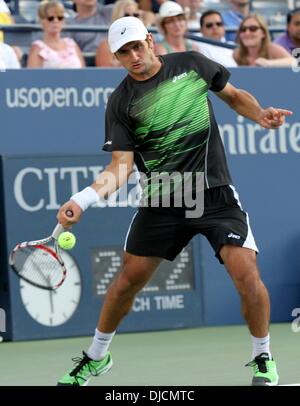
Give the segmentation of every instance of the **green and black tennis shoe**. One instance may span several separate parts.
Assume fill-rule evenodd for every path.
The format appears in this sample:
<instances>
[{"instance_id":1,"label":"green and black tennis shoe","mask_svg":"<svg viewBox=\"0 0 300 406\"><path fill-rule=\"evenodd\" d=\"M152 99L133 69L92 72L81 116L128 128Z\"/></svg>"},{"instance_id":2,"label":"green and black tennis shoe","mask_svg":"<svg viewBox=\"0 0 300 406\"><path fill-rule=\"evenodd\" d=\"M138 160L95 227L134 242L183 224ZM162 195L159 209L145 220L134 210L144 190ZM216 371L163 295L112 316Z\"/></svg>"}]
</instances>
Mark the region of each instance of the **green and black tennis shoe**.
<instances>
[{"instance_id":1,"label":"green and black tennis shoe","mask_svg":"<svg viewBox=\"0 0 300 406\"><path fill-rule=\"evenodd\" d=\"M112 358L110 352L107 352L106 356L100 361L95 361L88 357L84 351L82 358L78 357L72 359L76 365L71 369L61 378L57 384L57 386L86 386L91 378L104 374L110 371L112 367L113 363Z\"/></svg>"},{"instance_id":2,"label":"green and black tennis shoe","mask_svg":"<svg viewBox=\"0 0 300 406\"><path fill-rule=\"evenodd\" d=\"M279 377L277 371L276 364L274 360L269 358L269 355L266 353L261 353L259 356L255 357L253 361L249 362L246 366L252 366L254 374L252 381L252 386L274 386L278 384Z\"/></svg>"}]
</instances>

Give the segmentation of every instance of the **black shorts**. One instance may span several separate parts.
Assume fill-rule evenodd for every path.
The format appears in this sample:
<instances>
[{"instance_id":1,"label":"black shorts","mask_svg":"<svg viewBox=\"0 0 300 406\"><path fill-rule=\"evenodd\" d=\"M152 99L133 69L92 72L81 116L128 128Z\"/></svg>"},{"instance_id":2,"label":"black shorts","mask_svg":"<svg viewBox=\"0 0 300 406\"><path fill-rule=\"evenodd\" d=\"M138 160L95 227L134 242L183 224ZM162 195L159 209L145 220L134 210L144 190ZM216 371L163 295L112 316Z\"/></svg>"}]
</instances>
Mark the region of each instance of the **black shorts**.
<instances>
[{"instance_id":1,"label":"black shorts","mask_svg":"<svg viewBox=\"0 0 300 406\"><path fill-rule=\"evenodd\" d=\"M242 210L238 195L234 187L230 185L226 185L206 190L204 193L204 211L201 217L197 218L185 218L185 209L181 208L149 208L151 207L140 208L134 216L129 227L125 243L124 250L129 253L138 256L153 256L163 258L172 261L196 234L202 234L207 238L215 252L217 258L223 263L219 255L220 250L223 245L231 245L248 248L258 252L257 248L249 223L248 214Z\"/></svg>"}]
</instances>

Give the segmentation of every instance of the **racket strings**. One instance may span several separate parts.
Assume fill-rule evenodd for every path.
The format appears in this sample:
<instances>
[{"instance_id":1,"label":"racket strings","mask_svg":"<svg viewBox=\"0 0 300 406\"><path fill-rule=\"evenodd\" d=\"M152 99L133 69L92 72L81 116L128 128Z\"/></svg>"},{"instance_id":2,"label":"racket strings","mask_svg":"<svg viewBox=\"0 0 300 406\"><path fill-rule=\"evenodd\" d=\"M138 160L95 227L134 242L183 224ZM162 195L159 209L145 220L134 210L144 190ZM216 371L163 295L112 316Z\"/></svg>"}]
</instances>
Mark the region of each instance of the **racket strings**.
<instances>
[{"instance_id":1,"label":"racket strings","mask_svg":"<svg viewBox=\"0 0 300 406\"><path fill-rule=\"evenodd\" d=\"M63 280L63 268L59 262L55 252L50 247L43 245L38 246L29 246L18 249L15 254L14 261L15 267L21 277L35 284L49 289L57 286Z\"/></svg>"}]
</instances>

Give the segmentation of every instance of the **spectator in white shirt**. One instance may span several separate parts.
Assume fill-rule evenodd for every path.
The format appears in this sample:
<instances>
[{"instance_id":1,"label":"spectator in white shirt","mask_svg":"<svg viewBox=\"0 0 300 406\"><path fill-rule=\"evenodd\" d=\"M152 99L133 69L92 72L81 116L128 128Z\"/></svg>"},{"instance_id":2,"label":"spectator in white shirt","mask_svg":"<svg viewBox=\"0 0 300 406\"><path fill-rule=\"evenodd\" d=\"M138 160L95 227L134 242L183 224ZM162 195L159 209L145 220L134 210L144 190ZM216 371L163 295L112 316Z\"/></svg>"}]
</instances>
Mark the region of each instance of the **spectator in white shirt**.
<instances>
[{"instance_id":1,"label":"spectator in white shirt","mask_svg":"<svg viewBox=\"0 0 300 406\"><path fill-rule=\"evenodd\" d=\"M200 19L200 31L203 37L209 38L217 41L225 43L225 29L221 13L215 10L206 10L202 15ZM200 52L209 58L221 64L226 67L236 67L237 65L233 57L233 49L226 48L221 46L206 43L202 42L198 42L199 52Z\"/></svg>"},{"instance_id":2,"label":"spectator in white shirt","mask_svg":"<svg viewBox=\"0 0 300 406\"><path fill-rule=\"evenodd\" d=\"M0 0L0 25L10 25L15 23L14 19L7 5L4 0ZM19 62L21 61L23 53L19 47L15 46L13 46L14 51L17 56ZM0 31L0 43L6 42L5 41L5 39L3 31Z\"/></svg>"},{"instance_id":3,"label":"spectator in white shirt","mask_svg":"<svg viewBox=\"0 0 300 406\"><path fill-rule=\"evenodd\" d=\"M20 68L20 64L18 60L17 56L13 48L10 46L4 43L0 43L0 72L2 72L6 70L7 69L18 69Z\"/></svg>"},{"instance_id":4,"label":"spectator in white shirt","mask_svg":"<svg viewBox=\"0 0 300 406\"><path fill-rule=\"evenodd\" d=\"M4 0L0 0L0 13L5 13L10 14L10 11L7 5Z\"/></svg>"},{"instance_id":5,"label":"spectator in white shirt","mask_svg":"<svg viewBox=\"0 0 300 406\"><path fill-rule=\"evenodd\" d=\"M0 0L0 23L1 25L5 25L7 24L9 25L13 23L13 19L12 19L10 11L4 0ZM0 33L0 43L4 42L4 36L2 30Z\"/></svg>"}]
</instances>

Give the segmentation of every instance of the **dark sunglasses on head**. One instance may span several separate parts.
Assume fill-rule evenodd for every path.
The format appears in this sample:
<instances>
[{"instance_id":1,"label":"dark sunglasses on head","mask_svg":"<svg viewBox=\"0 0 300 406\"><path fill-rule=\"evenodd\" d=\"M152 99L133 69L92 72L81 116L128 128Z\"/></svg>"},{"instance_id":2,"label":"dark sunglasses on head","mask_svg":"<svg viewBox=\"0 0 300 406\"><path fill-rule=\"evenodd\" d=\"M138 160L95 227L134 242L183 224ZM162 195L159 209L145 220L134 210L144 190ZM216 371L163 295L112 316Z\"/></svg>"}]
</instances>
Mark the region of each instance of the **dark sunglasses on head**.
<instances>
[{"instance_id":1,"label":"dark sunglasses on head","mask_svg":"<svg viewBox=\"0 0 300 406\"><path fill-rule=\"evenodd\" d=\"M56 19L58 19L60 21L64 20L64 16L51 16L47 17L47 20L51 22L55 20Z\"/></svg>"},{"instance_id":2,"label":"dark sunglasses on head","mask_svg":"<svg viewBox=\"0 0 300 406\"><path fill-rule=\"evenodd\" d=\"M221 22L214 22L206 23L205 26L207 28L211 28L215 25L219 27L222 27L224 25L223 22L219 21Z\"/></svg>"},{"instance_id":3,"label":"dark sunglasses on head","mask_svg":"<svg viewBox=\"0 0 300 406\"><path fill-rule=\"evenodd\" d=\"M139 16L139 13L134 13L132 14L126 13L125 12L124 17L131 16L139 18L140 14Z\"/></svg>"},{"instance_id":4,"label":"dark sunglasses on head","mask_svg":"<svg viewBox=\"0 0 300 406\"><path fill-rule=\"evenodd\" d=\"M255 32L260 29L262 28L260 26L256 26L254 25L252 26L241 26L240 28L240 32L246 32L248 30L251 32Z\"/></svg>"}]
</instances>

